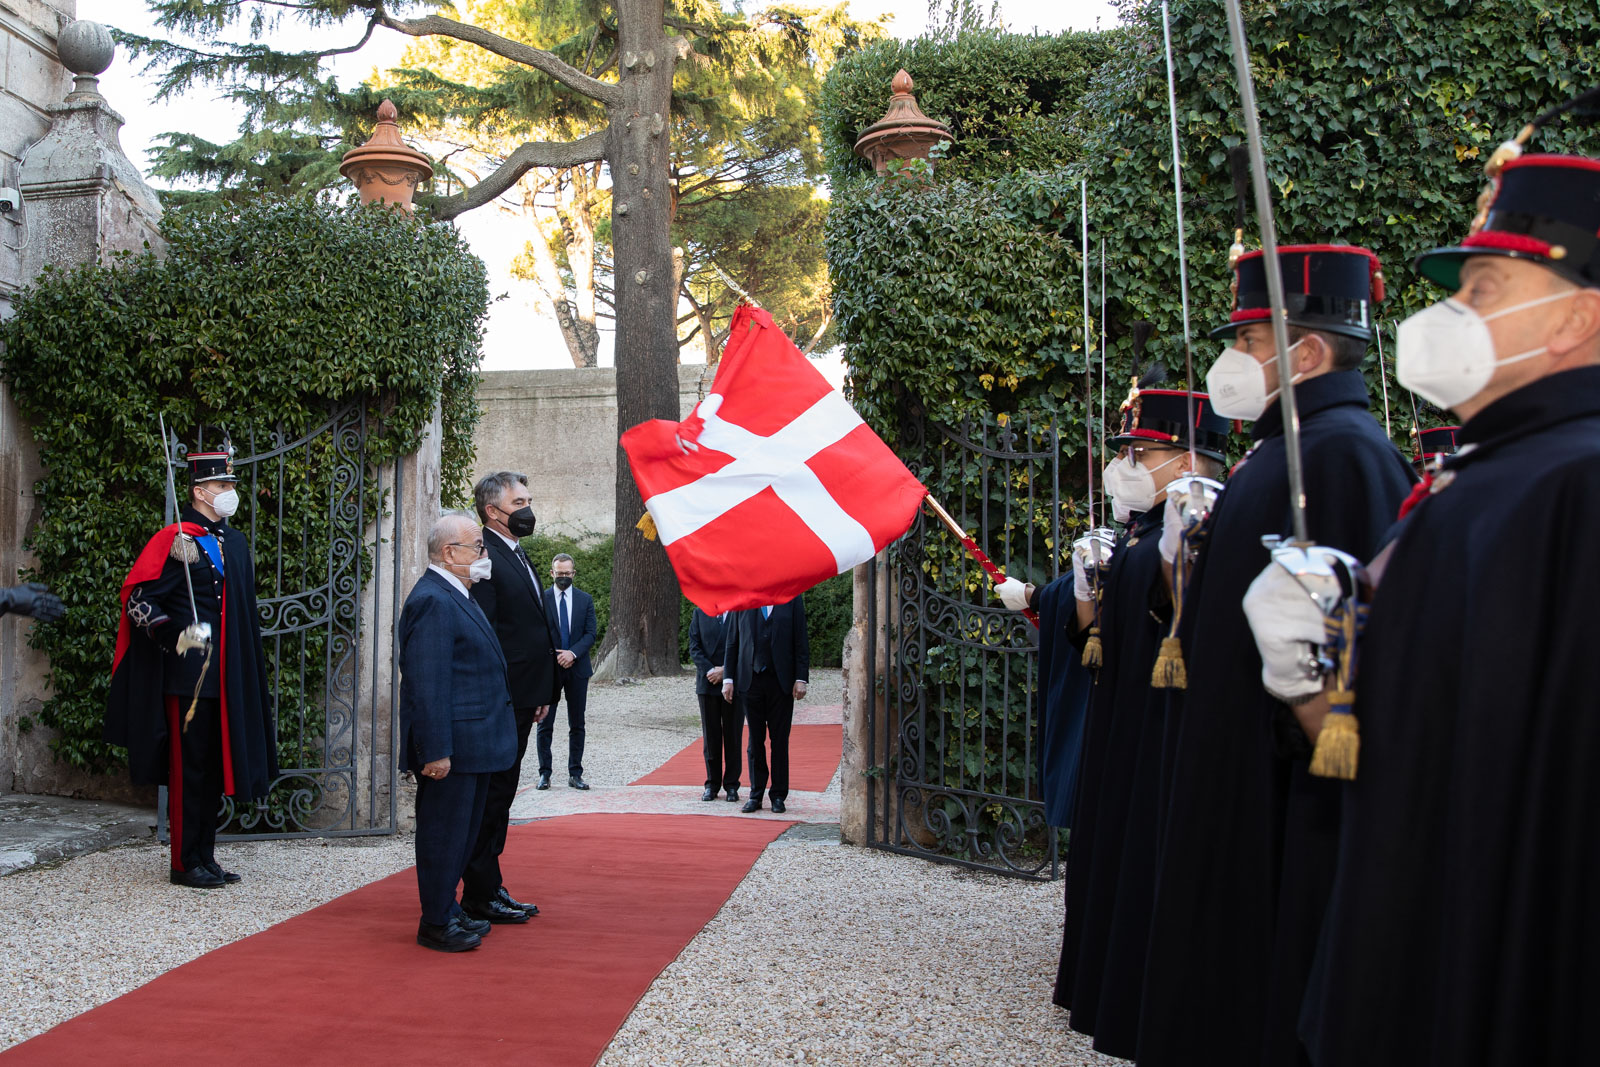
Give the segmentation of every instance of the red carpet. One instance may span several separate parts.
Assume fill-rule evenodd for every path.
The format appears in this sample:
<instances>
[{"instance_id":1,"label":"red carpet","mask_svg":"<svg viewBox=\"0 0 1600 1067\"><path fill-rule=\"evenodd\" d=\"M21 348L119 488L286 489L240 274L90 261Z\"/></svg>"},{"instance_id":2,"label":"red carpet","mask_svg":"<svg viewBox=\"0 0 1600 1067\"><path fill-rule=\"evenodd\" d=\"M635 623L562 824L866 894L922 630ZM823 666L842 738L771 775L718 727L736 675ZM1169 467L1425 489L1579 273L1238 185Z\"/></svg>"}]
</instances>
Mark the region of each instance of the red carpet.
<instances>
[{"instance_id":1,"label":"red carpet","mask_svg":"<svg viewBox=\"0 0 1600 1067\"><path fill-rule=\"evenodd\" d=\"M414 870L408 869L232 945L218 949L3 1054L7 1064L161 1065L213 1059L233 1067L261 1064L338 1064L345 1067L410 1063L536 1065L540 1067L591 1067L648 986L715 914L767 845L791 823L696 816L579 814L513 827L502 863L509 887L540 904L543 913L524 926L497 926L479 950L453 955L429 951L414 944L418 905Z\"/></svg>"},{"instance_id":2,"label":"red carpet","mask_svg":"<svg viewBox=\"0 0 1600 1067\"><path fill-rule=\"evenodd\" d=\"M837 724L793 725L790 737L790 788L795 791L818 792L826 790L839 766L842 747L842 726ZM629 785L704 786L706 769L701 740L697 740L684 748L655 770ZM741 745L741 753L748 749L749 733L746 727ZM748 787L748 762L740 776L743 786Z\"/></svg>"}]
</instances>

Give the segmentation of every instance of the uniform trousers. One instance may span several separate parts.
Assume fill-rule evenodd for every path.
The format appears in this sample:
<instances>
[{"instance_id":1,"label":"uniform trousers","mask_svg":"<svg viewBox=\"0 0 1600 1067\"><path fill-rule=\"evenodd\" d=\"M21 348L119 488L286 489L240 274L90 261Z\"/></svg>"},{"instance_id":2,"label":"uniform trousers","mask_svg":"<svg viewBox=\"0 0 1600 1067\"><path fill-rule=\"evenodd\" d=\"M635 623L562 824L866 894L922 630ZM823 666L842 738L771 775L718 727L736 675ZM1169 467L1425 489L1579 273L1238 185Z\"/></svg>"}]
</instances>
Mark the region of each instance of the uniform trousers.
<instances>
[{"instance_id":1,"label":"uniform trousers","mask_svg":"<svg viewBox=\"0 0 1600 1067\"><path fill-rule=\"evenodd\" d=\"M215 862L214 853L224 783L222 765L220 700L205 697L196 702L194 717L185 725L184 720L190 701L173 693L165 696L169 736L168 816L172 870L180 871Z\"/></svg>"}]
</instances>

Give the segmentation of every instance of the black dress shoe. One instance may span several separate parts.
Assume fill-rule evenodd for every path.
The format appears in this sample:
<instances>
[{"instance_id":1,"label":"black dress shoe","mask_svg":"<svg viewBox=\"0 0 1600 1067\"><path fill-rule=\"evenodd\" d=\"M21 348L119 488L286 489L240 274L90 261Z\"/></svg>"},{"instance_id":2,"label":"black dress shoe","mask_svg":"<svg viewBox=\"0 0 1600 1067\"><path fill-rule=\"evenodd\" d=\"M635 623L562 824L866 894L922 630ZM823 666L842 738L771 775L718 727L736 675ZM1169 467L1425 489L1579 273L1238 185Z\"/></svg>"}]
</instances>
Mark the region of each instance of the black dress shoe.
<instances>
[{"instance_id":1,"label":"black dress shoe","mask_svg":"<svg viewBox=\"0 0 1600 1067\"><path fill-rule=\"evenodd\" d=\"M212 873L222 878L225 884L235 884L241 882L241 876L233 872L225 870L213 861L209 861L202 864Z\"/></svg>"},{"instance_id":2,"label":"black dress shoe","mask_svg":"<svg viewBox=\"0 0 1600 1067\"><path fill-rule=\"evenodd\" d=\"M476 949L481 943L481 939L477 934L466 931L456 921L443 926L435 925L424 922L419 923L417 942L421 946L444 952L458 952Z\"/></svg>"},{"instance_id":3,"label":"black dress shoe","mask_svg":"<svg viewBox=\"0 0 1600 1067\"><path fill-rule=\"evenodd\" d=\"M475 902L469 903L463 902L462 909L466 916L492 924L518 924L527 922L530 916L520 908L513 908L496 899L481 903Z\"/></svg>"},{"instance_id":4,"label":"black dress shoe","mask_svg":"<svg viewBox=\"0 0 1600 1067\"><path fill-rule=\"evenodd\" d=\"M738 802L740 799L739 792L737 788L726 790L725 800L729 802Z\"/></svg>"},{"instance_id":5,"label":"black dress shoe","mask_svg":"<svg viewBox=\"0 0 1600 1067\"><path fill-rule=\"evenodd\" d=\"M784 813L786 810L785 803L782 799L773 798L770 802L770 808L773 813Z\"/></svg>"},{"instance_id":6,"label":"black dress shoe","mask_svg":"<svg viewBox=\"0 0 1600 1067\"><path fill-rule=\"evenodd\" d=\"M536 786L537 790L546 790L550 788L550 773L540 772Z\"/></svg>"},{"instance_id":7,"label":"black dress shoe","mask_svg":"<svg viewBox=\"0 0 1600 1067\"><path fill-rule=\"evenodd\" d=\"M741 806L740 811L743 813L751 813L761 810L762 804L760 800L752 797Z\"/></svg>"},{"instance_id":8,"label":"black dress shoe","mask_svg":"<svg viewBox=\"0 0 1600 1067\"><path fill-rule=\"evenodd\" d=\"M210 889L222 887L225 883L222 876L213 872L201 863L184 871L172 870L169 875L171 883L193 888Z\"/></svg>"},{"instance_id":9,"label":"black dress shoe","mask_svg":"<svg viewBox=\"0 0 1600 1067\"><path fill-rule=\"evenodd\" d=\"M495 899L508 907L521 910L531 917L539 914L539 908L535 905L521 902L512 897L506 889L502 886L498 891Z\"/></svg>"},{"instance_id":10,"label":"black dress shoe","mask_svg":"<svg viewBox=\"0 0 1600 1067\"><path fill-rule=\"evenodd\" d=\"M716 799L718 791L715 787L708 786L704 790L701 799L703 801L712 801Z\"/></svg>"},{"instance_id":11,"label":"black dress shoe","mask_svg":"<svg viewBox=\"0 0 1600 1067\"><path fill-rule=\"evenodd\" d=\"M580 790L590 790L589 784L579 775L574 775L569 777L569 787Z\"/></svg>"},{"instance_id":12,"label":"black dress shoe","mask_svg":"<svg viewBox=\"0 0 1600 1067\"><path fill-rule=\"evenodd\" d=\"M492 926L488 921L470 916L463 911L453 916L452 923L464 931L480 938L489 935Z\"/></svg>"}]
</instances>

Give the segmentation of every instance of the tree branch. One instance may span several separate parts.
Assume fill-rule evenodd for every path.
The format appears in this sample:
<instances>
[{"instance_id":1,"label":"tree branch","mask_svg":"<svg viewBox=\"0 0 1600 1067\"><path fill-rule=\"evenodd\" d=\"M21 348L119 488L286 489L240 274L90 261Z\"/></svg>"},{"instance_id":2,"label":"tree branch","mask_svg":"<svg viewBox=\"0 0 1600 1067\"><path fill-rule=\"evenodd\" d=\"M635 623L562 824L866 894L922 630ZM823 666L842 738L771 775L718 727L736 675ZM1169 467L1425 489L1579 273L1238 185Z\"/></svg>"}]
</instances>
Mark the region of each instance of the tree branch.
<instances>
[{"instance_id":1,"label":"tree branch","mask_svg":"<svg viewBox=\"0 0 1600 1067\"><path fill-rule=\"evenodd\" d=\"M503 163L477 184L455 196L435 201L431 209L435 218L446 220L490 202L510 188L528 171L538 167L565 168L604 159L608 132L601 130L571 142L526 142L509 154Z\"/></svg>"},{"instance_id":2,"label":"tree branch","mask_svg":"<svg viewBox=\"0 0 1600 1067\"><path fill-rule=\"evenodd\" d=\"M511 40L480 27L435 15L414 19L400 19L389 15L379 3L373 16L381 25L405 34L418 37L440 35L472 43L494 54L541 71L576 92L608 106L620 105L623 99L622 89L614 84L600 81L571 66L553 53Z\"/></svg>"}]
</instances>

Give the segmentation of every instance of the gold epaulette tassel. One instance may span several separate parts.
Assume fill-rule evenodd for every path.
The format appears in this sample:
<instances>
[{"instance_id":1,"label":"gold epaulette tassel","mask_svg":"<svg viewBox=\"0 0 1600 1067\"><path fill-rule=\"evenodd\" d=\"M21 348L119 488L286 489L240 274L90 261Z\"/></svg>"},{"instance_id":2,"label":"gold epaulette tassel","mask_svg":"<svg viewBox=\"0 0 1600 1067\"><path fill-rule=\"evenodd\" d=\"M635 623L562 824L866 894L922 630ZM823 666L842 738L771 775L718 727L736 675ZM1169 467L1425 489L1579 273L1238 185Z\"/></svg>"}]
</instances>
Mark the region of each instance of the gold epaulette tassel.
<instances>
[{"instance_id":1,"label":"gold epaulette tassel","mask_svg":"<svg viewBox=\"0 0 1600 1067\"><path fill-rule=\"evenodd\" d=\"M1085 644L1081 664L1092 669L1099 669L1103 662L1103 647L1098 625L1090 628L1090 635Z\"/></svg>"},{"instance_id":2,"label":"gold epaulette tassel","mask_svg":"<svg viewBox=\"0 0 1600 1067\"><path fill-rule=\"evenodd\" d=\"M1356 778L1360 747L1359 726L1355 715L1347 710L1334 710L1325 717L1317 739L1309 770L1312 775L1349 781ZM1331 703L1347 709L1353 705L1353 693L1329 693Z\"/></svg>"},{"instance_id":3,"label":"gold epaulette tassel","mask_svg":"<svg viewBox=\"0 0 1600 1067\"><path fill-rule=\"evenodd\" d=\"M1162 640L1158 657L1153 668L1151 684L1153 688L1170 688L1185 689L1187 684L1186 669L1180 639L1170 636Z\"/></svg>"}]
</instances>

